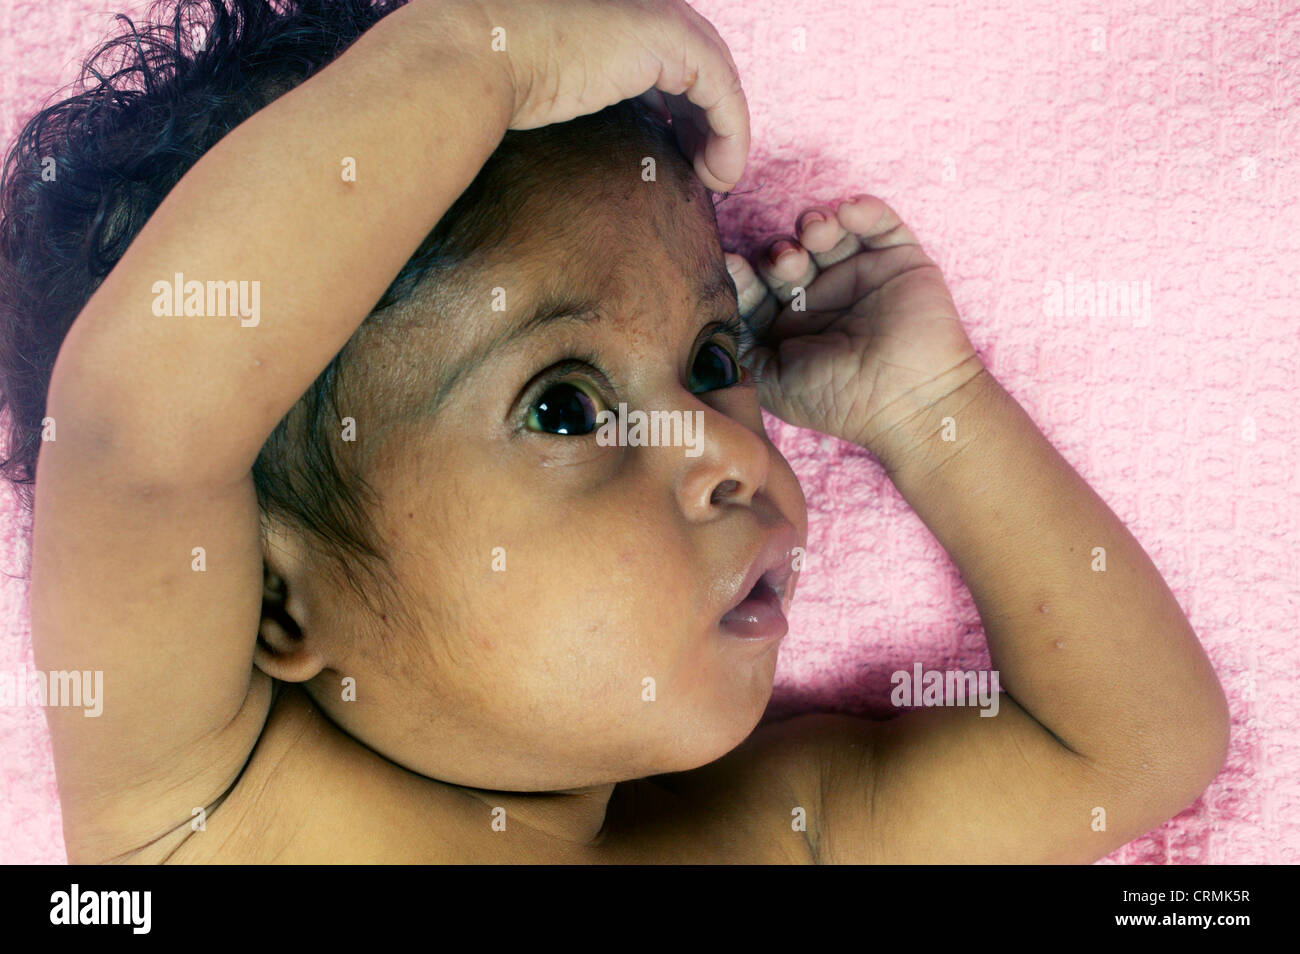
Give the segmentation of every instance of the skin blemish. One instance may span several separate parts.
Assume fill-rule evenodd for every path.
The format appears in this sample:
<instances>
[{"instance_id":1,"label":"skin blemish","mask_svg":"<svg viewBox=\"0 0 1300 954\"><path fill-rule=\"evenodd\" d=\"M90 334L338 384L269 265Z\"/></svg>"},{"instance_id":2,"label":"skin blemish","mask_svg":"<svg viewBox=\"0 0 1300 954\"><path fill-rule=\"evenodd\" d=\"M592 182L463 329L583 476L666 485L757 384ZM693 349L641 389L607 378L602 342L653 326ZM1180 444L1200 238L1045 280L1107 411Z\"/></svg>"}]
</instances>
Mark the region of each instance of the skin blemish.
<instances>
[{"instance_id":1,"label":"skin blemish","mask_svg":"<svg viewBox=\"0 0 1300 954\"><path fill-rule=\"evenodd\" d=\"M1038 611L1043 614L1045 614L1048 612L1048 608L1046 604L1040 604L1038 607Z\"/></svg>"},{"instance_id":2,"label":"skin blemish","mask_svg":"<svg viewBox=\"0 0 1300 954\"><path fill-rule=\"evenodd\" d=\"M1058 640L1054 644L1055 648L1059 650L1063 648L1063 641Z\"/></svg>"}]
</instances>

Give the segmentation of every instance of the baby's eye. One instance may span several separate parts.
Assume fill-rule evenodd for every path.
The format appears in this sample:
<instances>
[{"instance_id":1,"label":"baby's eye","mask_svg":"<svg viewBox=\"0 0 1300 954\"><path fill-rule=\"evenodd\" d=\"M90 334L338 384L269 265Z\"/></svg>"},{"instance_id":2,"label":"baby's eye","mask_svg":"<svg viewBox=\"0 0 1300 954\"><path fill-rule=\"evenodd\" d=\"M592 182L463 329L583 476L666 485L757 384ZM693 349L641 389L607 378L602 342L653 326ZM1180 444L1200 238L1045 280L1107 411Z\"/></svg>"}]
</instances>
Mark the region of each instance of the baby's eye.
<instances>
[{"instance_id":1,"label":"baby's eye","mask_svg":"<svg viewBox=\"0 0 1300 954\"><path fill-rule=\"evenodd\" d=\"M593 432L596 428L599 396L594 397L575 382L567 380L548 385L528 409L526 423L528 429L557 435L578 436Z\"/></svg>"},{"instance_id":2,"label":"baby's eye","mask_svg":"<svg viewBox=\"0 0 1300 954\"><path fill-rule=\"evenodd\" d=\"M742 369L735 357L717 342L708 342L698 353L691 369L690 384L692 391L697 393L721 389L733 386L740 382L742 375Z\"/></svg>"}]
</instances>

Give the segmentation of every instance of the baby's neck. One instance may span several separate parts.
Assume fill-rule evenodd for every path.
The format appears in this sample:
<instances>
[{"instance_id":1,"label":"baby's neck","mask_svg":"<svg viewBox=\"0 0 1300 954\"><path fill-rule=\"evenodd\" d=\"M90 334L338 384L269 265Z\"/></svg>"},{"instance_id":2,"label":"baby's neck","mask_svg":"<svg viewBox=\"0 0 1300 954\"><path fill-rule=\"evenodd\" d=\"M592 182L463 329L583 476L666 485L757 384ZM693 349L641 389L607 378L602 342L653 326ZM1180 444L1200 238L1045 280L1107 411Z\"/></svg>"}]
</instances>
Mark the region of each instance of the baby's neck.
<instances>
[{"instance_id":1,"label":"baby's neck","mask_svg":"<svg viewBox=\"0 0 1300 954\"><path fill-rule=\"evenodd\" d=\"M617 784L611 783L588 788L557 792L506 792L454 786L457 790L480 801L494 809L503 808L505 824L522 824L546 837L579 849L597 847L607 831L608 809Z\"/></svg>"}]
</instances>

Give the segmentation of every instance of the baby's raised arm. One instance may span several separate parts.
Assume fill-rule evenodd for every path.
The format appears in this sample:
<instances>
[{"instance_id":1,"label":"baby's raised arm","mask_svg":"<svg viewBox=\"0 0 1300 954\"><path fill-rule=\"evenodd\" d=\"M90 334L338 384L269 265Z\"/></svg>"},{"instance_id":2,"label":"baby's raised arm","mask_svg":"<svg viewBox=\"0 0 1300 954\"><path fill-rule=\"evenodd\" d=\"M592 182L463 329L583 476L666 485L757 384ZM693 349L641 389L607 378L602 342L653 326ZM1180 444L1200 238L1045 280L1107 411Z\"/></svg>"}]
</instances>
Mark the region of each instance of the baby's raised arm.
<instances>
[{"instance_id":1,"label":"baby's raised arm","mask_svg":"<svg viewBox=\"0 0 1300 954\"><path fill-rule=\"evenodd\" d=\"M1226 754L1228 715L1222 688L1182 610L1149 557L1121 521L1055 449L1020 406L987 371L910 421L911 449L890 471L896 486L950 554L975 599L1005 696L995 717L987 718L976 708L944 708L912 713L884 726L873 739L870 789L882 823L871 835L881 857L913 861L1076 862L1095 860L1165 821L1193 802L1218 771Z\"/></svg>"},{"instance_id":2,"label":"baby's raised arm","mask_svg":"<svg viewBox=\"0 0 1300 954\"><path fill-rule=\"evenodd\" d=\"M785 419L859 443L881 459L897 488L950 554L977 603L1004 695L995 716L969 704L920 709L879 724L841 716L812 715L771 726L740 761L770 774L783 771L808 812L809 843L822 861L965 862L1093 861L1169 818L1192 802L1216 774L1225 757L1229 719L1222 688L1185 615L1141 545L984 367L965 333L940 271L892 209L873 196L860 196L804 221L797 247L765 275L775 298L762 299L762 285L743 262L737 260L739 297L773 322L752 359L764 378L762 402ZM794 289L807 300L796 310Z\"/></svg>"},{"instance_id":3,"label":"baby's raised arm","mask_svg":"<svg viewBox=\"0 0 1300 954\"><path fill-rule=\"evenodd\" d=\"M41 447L35 492L31 603L36 662L44 670L103 670L103 715L87 720L77 710L48 709L70 861L104 861L170 831L229 787L256 741L270 701L270 681L252 667L262 600L262 563L258 505L249 469L275 424L350 336L428 229L471 179L507 127L510 106L506 84L492 79L468 38L451 36L474 25L449 21L442 51L412 28L421 11L407 7L381 21L338 60L237 127L198 161L169 194L76 319L57 357L46 406L58 436ZM181 299L172 316L154 314L155 282L172 283L178 272L184 280L247 282L249 314L239 317L186 316ZM357 182L343 181L343 162L355 159Z\"/></svg>"},{"instance_id":4,"label":"baby's raised arm","mask_svg":"<svg viewBox=\"0 0 1300 954\"><path fill-rule=\"evenodd\" d=\"M658 86L680 110L700 112L710 133L695 146L696 168L711 186L724 189L740 177L748 142L747 113L730 56L709 25L677 0L631 5L575 0L538 4L415 0L383 19L331 64L239 125L201 158L168 195L79 314L58 354L46 403L58 437L41 448L35 492L31 603L37 664L43 670L103 670L103 715L87 719L77 710L48 709L71 860L103 861L126 853L181 825L232 783L256 741L270 702L270 681L253 666L262 595L262 561L258 506L249 470L272 429L355 331L408 258L480 168L508 128L525 128L570 119ZM237 283L245 309L237 317L187 315L185 281ZM182 296L167 306L167 293L180 285Z\"/></svg>"}]
</instances>

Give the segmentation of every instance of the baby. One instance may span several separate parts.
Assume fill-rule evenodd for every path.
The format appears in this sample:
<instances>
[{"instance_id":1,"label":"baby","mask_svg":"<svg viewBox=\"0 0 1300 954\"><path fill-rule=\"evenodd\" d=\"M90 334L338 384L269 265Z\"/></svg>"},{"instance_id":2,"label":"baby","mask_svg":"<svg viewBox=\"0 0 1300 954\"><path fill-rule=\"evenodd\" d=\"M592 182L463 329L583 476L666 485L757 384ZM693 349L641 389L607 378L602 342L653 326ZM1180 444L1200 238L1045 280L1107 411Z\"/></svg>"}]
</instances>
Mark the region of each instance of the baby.
<instances>
[{"instance_id":1,"label":"baby","mask_svg":"<svg viewBox=\"0 0 1300 954\"><path fill-rule=\"evenodd\" d=\"M109 47L128 62L30 123L6 165L0 245L9 474L33 502L31 613L37 669L103 672L103 714L47 708L71 862L1085 862L1100 858L1188 806L1224 761L1229 720L1222 690L1182 611L1140 546L979 361L938 269L897 214L873 195L812 207L753 264L721 249L712 201L740 179L748 146L748 115L733 61L714 29L681 0L301 1L189 0ZM957 563L978 605L1004 693L991 719L973 707L921 708L886 722L815 713L760 727L807 539L806 505L793 470L766 436L760 409L868 449ZM620 418L637 412L666 423L655 441Z\"/></svg>"}]
</instances>

